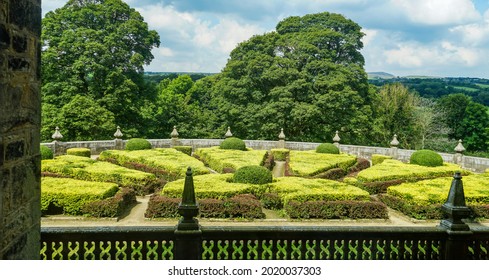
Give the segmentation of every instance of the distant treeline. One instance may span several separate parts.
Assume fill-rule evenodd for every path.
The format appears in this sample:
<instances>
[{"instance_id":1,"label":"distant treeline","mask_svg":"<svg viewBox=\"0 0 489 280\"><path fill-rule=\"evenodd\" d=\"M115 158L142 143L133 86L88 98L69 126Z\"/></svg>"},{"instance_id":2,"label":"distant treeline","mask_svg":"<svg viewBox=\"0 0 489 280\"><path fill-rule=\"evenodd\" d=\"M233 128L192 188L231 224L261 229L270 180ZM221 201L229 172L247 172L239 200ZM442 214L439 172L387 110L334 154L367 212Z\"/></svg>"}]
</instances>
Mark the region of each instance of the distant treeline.
<instances>
[{"instance_id":1,"label":"distant treeline","mask_svg":"<svg viewBox=\"0 0 489 280\"><path fill-rule=\"evenodd\" d=\"M183 75L188 75L194 82L205 77L210 76L216 74L214 73L203 73L181 72L145 72L145 77L144 75L145 80L149 81L154 82L157 84L161 82L163 79L167 79L172 80L177 78L178 76Z\"/></svg>"}]
</instances>

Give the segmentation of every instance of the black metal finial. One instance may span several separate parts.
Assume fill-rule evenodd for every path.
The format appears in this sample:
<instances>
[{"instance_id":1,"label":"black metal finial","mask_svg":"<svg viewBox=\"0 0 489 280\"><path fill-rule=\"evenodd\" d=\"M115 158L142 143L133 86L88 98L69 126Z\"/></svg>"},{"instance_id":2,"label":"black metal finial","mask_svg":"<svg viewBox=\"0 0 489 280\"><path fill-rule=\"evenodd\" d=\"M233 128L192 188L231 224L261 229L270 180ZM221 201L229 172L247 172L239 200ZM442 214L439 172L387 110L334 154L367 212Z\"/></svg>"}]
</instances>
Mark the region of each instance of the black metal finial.
<instances>
[{"instance_id":1,"label":"black metal finial","mask_svg":"<svg viewBox=\"0 0 489 280\"><path fill-rule=\"evenodd\" d=\"M471 211L466 205L464 191L463 186L462 177L460 172L456 172L453 177L452 183L450 189L447 199L446 203L442 205L442 210L446 218L442 220L440 225L450 230L455 231L465 231L469 230L469 226L461 220L467 218L471 215Z\"/></svg>"},{"instance_id":2,"label":"black metal finial","mask_svg":"<svg viewBox=\"0 0 489 280\"><path fill-rule=\"evenodd\" d=\"M177 226L177 230L195 230L199 229L198 220L194 218L198 215L199 211L198 203L196 201L195 192L192 173L192 170L189 166L186 172L186 176L182 196L182 201L179 205L178 209L178 213L183 216L180 220Z\"/></svg>"}]
</instances>

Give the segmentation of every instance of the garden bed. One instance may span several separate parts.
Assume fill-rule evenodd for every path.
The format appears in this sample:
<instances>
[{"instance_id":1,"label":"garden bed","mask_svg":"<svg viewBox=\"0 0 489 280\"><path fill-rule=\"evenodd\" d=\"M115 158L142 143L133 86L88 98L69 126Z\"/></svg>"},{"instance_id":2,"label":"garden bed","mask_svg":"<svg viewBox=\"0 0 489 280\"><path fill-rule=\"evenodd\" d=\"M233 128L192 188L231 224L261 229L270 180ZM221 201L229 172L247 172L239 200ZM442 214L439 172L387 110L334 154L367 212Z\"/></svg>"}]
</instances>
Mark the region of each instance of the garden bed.
<instances>
[{"instance_id":1,"label":"garden bed","mask_svg":"<svg viewBox=\"0 0 489 280\"><path fill-rule=\"evenodd\" d=\"M345 154L334 154L318 153L313 150L311 151L290 151L289 171L291 175L295 176L308 177L320 176L327 177L324 173L333 169L337 169L336 172L342 174L336 177L341 177L347 174L348 168L354 166L357 162L356 156Z\"/></svg>"},{"instance_id":2,"label":"garden bed","mask_svg":"<svg viewBox=\"0 0 489 280\"><path fill-rule=\"evenodd\" d=\"M231 173L243 166L255 165L262 166L264 165L268 158L268 151L264 150L254 150L249 148L245 151L240 150L222 149L218 147L212 147L210 148L201 148L196 150L194 154L208 166L217 172L222 173Z\"/></svg>"}]
</instances>

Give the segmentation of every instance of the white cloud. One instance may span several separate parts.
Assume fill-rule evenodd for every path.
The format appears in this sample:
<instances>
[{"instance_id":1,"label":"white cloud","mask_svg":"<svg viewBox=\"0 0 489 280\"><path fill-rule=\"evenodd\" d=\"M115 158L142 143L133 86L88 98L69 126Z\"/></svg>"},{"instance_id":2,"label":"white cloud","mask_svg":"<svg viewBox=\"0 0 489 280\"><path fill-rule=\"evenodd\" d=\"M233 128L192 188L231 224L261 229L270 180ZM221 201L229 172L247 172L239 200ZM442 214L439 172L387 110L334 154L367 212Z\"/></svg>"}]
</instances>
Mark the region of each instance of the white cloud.
<instances>
[{"instance_id":1,"label":"white cloud","mask_svg":"<svg viewBox=\"0 0 489 280\"><path fill-rule=\"evenodd\" d=\"M484 19L477 23L458 26L450 29L450 31L453 35L461 37L465 43L474 46L486 46L489 42L489 10L487 10L484 15Z\"/></svg>"},{"instance_id":2,"label":"white cloud","mask_svg":"<svg viewBox=\"0 0 489 280\"><path fill-rule=\"evenodd\" d=\"M374 39L378 33L380 31L373 29L362 28L362 30L361 30L365 35L362 39L363 45L364 43L364 47L366 47L371 44Z\"/></svg>"},{"instance_id":3,"label":"white cloud","mask_svg":"<svg viewBox=\"0 0 489 280\"><path fill-rule=\"evenodd\" d=\"M468 0L391 0L392 4L398 7L404 11L406 15L412 22L417 23L431 25L440 25L461 24L471 22L475 20L480 19L481 15L476 9L472 1Z\"/></svg>"}]
</instances>

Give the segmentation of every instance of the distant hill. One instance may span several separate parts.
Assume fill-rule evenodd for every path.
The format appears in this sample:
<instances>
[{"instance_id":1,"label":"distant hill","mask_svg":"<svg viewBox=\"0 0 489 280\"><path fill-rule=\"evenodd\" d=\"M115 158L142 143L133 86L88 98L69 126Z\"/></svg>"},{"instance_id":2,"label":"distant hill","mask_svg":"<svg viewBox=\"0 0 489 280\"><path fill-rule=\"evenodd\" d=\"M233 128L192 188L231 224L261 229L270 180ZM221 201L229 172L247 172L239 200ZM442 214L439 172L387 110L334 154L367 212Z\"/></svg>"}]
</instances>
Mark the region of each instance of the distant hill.
<instances>
[{"instance_id":1,"label":"distant hill","mask_svg":"<svg viewBox=\"0 0 489 280\"><path fill-rule=\"evenodd\" d=\"M369 80L382 79L391 79L395 78L395 76L389 73L383 72L368 72L368 78Z\"/></svg>"}]
</instances>

